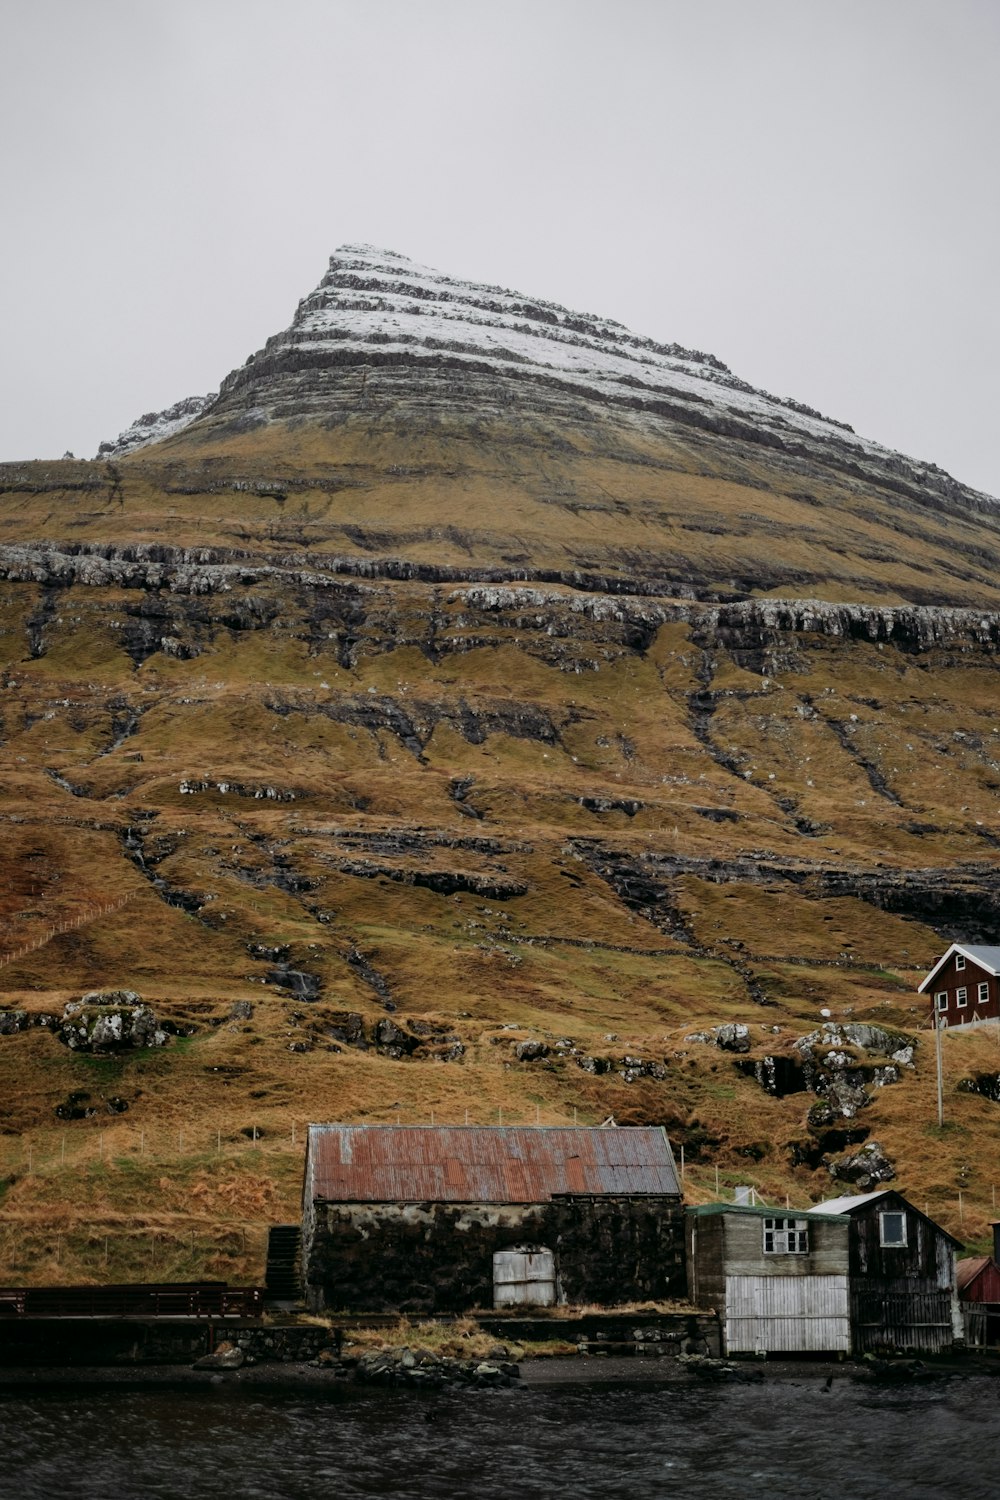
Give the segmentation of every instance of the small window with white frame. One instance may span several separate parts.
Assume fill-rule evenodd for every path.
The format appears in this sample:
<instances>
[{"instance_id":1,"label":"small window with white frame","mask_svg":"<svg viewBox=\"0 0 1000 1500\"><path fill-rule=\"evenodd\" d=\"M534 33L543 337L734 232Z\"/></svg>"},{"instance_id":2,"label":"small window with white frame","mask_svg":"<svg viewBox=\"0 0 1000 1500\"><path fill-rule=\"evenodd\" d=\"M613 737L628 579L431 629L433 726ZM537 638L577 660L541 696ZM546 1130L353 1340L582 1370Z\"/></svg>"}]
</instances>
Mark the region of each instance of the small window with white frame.
<instances>
[{"instance_id":1,"label":"small window with white frame","mask_svg":"<svg viewBox=\"0 0 1000 1500\"><path fill-rule=\"evenodd\" d=\"M904 1212L896 1210L886 1210L879 1213L879 1223L880 1245L886 1248L905 1248L907 1244L907 1231L906 1216Z\"/></svg>"},{"instance_id":2,"label":"small window with white frame","mask_svg":"<svg viewBox=\"0 0 1000 1500\"><path fill-rule=\"evenodd\" d=\"M960 954L956 954L955 963L956 970L961 971L965 969L966 965L966 960L965 956L959 953Z\"/></svg>"},{"instance_id":3,"label":"small window with white frame","mask_svg":"<svg viewBox=\"0 0 1000 1500\"><path fill-rule=\"evenodd\" d=\"M763 1249L765 1254L809 1254L808 1234L808 1224L806 1220L795 1218L765 1218L763 1224Z\"/></svg>"},{"instance_id":4,"label":"small window with white frame","mask_svg":"<svg viewBox=\"0 0 1000 1500\"><path fill-rule=\"evenodd\" d=\"M988 982L983 982L978 985L978 1004L987 1004L989 1001L989 986Z\"/></svg>"},{"instance_id":5,"label":"small window with white frame","mask_svg":"<svg viewBox=\"0 0 1000 1500\"><path fill-rule=\"evenodd\" d=\"M967 1007L968 1002L968 993L966 987L959 987L956 991L956 1007L961 1008Z\"/></svg>"},{"instance_id":6,"label":"small window with white frame","mask_svg":"<svg viewBox=\"0 0 1000 1500\"><path fill-rule=\"evenodd\" d=\"M947 1009L948 999L948 991L943 992L938 992L935 996L936 1010L943 1011Z\"/></svg>"}]
</instances>

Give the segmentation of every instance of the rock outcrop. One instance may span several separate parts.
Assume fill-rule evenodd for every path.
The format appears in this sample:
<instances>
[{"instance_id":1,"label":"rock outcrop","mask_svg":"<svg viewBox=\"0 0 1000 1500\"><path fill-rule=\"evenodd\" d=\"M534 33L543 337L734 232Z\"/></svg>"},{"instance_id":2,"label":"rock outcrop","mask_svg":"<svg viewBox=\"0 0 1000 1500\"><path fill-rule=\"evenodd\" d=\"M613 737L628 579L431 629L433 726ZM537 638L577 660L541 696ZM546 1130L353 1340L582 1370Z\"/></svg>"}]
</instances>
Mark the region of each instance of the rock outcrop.
<instances>
[{"instance_id":1,"label":"rock outcrop","mask_svg":"<svg viewBox=\"0 0 1000 1500\"><path fill-rule=\"evenodd\" d=\"M168 1040L168 1032L160 1025L155 1014L137 992L129 990L91 991L76 1001L67 1003L56 1034L65 1045L74 1051L113 1052L129 1049L164 1046Z\"/></svg>"},{"instance_id":2,"label":"rock outcrop","mask_svg":"<svg viewBox=\"0 0 1000 1500\"><path fill-rule=\"evenodd\" d=\"M215 399L216 393L212 392L204 396L193 396L185 398L162 411L147 413L136 420L114 440L100 443L96 456L98 460L114 460L145 446L173 435L192 423Z\"/></svg>"}]
</instances>

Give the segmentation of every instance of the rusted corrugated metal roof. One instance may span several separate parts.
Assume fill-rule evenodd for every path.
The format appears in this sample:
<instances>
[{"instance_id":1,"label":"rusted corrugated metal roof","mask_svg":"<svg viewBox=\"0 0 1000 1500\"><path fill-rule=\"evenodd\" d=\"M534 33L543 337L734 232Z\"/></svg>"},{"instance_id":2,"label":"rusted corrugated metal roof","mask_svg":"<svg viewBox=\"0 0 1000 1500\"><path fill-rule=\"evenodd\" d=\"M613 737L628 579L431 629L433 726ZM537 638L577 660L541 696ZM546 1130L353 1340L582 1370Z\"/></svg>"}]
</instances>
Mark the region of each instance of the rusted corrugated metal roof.
<instances>
[{"instance_id":1,"label":"rusted corrugated metal roof","mask_svg":"<svg viewBox=\"0 0 1000 1500\"><path fill-rule=\"evenodd\" d=\"M991 1263L991 1256L977 1256L957 1260L956 1268L956 1283L959 1293L964 1292L967 1288Z\"/></svg>"},{"instance_id":2,"label":"rusted corrugated metal roof","mask_svg":"<svg viewBox=\"0 0 1000 1500\"><path fill-rule=\"evenodd\" d=\"M311 1199L358 1202L437 1201L488 1203L539 1203L567 1194L591 1196L680 1196L680 1190L670 1145L662 1127L632 1128L346 1125L310 1125L306 1169L306 1193Z\"/></svg>"}]
</instances>

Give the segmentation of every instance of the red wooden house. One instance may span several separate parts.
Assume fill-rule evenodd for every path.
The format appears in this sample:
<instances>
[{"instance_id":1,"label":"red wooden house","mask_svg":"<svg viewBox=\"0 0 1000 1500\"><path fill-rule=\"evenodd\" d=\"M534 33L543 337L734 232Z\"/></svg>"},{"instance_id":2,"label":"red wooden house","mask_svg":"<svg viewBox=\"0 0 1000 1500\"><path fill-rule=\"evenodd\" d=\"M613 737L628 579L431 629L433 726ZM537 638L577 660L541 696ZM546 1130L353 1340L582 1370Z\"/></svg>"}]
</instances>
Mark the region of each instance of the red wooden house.
<instances>
[{"instance_id":1,"label":"red wooden house","mask_svg":"<svg viewBox=\"0 0 1000 1500\"><path fill-rule=\"evenodd\" d=\"M1000 1021L1000 947L960 944L956 943L941 957L919 987L919 993L928 995L931 1002L931 1020L936 1017L939 1025L951 1027L970 1024L975 1021Z\"/></svg>"},{"instance_id":2,"label":"red wooden house","mask_svg":"<svg viewBox=\"0 0 1000 1500\"><path fill-rule=\"evenodd\" d=\"M976 1329L976 1336L970 1342L992 1345L1000 1342L1000 1264L997 1259L1000 1254L1000 1222L992 1225L994 1240L994 1256L983 1255L959 1260L957 1268L957 1282L960 1301L966 1316L967 1325ZM978 1320L968 1318L969 1313L978 1314Z\"/></svg>"}]
</instances>

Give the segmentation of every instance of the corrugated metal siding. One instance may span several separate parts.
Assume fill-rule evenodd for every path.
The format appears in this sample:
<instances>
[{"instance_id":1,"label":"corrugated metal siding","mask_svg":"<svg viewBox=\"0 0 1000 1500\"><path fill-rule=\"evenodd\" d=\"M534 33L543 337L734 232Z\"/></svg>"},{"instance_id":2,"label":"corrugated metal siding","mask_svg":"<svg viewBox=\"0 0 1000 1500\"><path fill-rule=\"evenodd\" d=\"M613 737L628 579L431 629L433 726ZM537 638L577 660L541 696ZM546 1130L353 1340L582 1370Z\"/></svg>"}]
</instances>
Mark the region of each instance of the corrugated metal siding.
<instances>
[{"instance_id":1,"label":"corrugated metal siding","mask_svg":"<svg viewBox=\"0 0 1000 1500\"><path fill-rule=\"evenodd\" d=\"M443 1201L479 1203L541 1203L557 1196L677 1196L681 1194L669 1141L661 1127L639 1128L313 1125L309 1127L306 1178L312 1199L354 1202Z\"/></svg>"},{"instance_id":2,"label":"corrugated metal siding","mask_svg":"<svg viewBox=\"0 0 1000 1500\"><path fill-rule=\"evenodd\" d=\"M850 1352L850 1328L848 1280L846 1275L819 1275L815 1276L726 1276L726 1347L728 1353L751 1353L762 1349L772 1354L811 1351Z\"/></svg>"}]
</instances>

